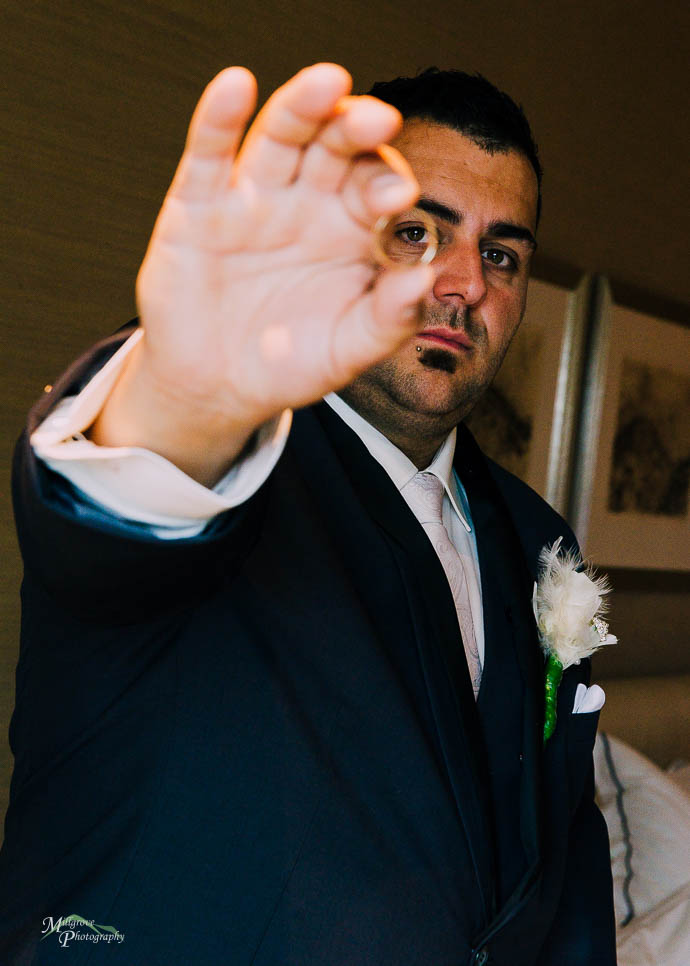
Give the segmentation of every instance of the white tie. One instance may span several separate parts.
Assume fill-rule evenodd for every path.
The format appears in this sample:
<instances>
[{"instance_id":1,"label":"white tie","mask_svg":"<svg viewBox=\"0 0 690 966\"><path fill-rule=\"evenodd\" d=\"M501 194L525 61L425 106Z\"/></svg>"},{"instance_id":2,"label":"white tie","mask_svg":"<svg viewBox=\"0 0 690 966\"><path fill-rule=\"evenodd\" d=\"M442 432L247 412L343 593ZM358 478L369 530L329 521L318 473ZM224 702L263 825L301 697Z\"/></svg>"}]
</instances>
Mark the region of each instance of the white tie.
<instances>
[{"instance_id":1,"label":"white tie","mask_svg":"<svg viewBox=\"0 0 690 966\"><path fill-rule=\"evenodd\" d=\"M482 669L476 640L466 576L462 560L454 546L442 521L442 507L444 487L440 479L432 473L420 472L403 489L403 493L407 496L410 507L426 532L438 556L447 577L454 600L473 689L476 700L480 686Z\"/></svg>"}]
</instances>

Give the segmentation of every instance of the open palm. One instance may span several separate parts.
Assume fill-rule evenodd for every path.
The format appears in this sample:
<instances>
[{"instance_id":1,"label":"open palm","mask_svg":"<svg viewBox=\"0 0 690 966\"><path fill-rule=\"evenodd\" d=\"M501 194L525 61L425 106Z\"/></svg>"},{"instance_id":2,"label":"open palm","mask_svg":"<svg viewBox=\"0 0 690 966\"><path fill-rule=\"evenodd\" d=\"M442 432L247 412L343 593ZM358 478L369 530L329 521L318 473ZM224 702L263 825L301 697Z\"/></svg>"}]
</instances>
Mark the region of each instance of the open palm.
<instances>
[{"instance_id":1,"label":"open palm","mask_svg":"<svg viewBox=\"0 0 690 966\"><path fill-rule=\"evenodd\" d=\"M232 411L237 422L255 426L284 407L304 405L341 386L394 349L416 329L416 305L431 281L425 266L383 271L371 259L371 227L378 216L405 209L416 199L417 185L405 161L385 143L395 136L401 122L397 111L372 97L349 98L350 76L338 65L322 64L303 70L272 95L243 138L256 98L255 78L242 68L231 68L218 75L202 96L191 123L186 148L158 219L137 282L137 296L145 335L146 369L158 383L193 401L195 410Z\"/></svg>"}]
</instances>

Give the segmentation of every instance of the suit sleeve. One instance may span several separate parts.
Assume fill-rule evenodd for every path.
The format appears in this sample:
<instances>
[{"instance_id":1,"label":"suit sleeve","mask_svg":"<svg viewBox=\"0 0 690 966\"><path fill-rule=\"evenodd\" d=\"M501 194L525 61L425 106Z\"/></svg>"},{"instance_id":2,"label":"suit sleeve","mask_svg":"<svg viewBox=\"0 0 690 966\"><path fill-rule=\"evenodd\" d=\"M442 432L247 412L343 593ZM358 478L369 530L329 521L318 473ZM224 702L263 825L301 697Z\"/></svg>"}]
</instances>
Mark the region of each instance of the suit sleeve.
<instances>
[{"instance_id":1,"label":"suit sleeve","mask_svg":"<svg viewBox=\"0 0 690 966\"><path fill-rule=\"evenodd\" d=\"M42 398L30 412L27 428L16 446L13 477L13 495L17 528L27 583L34 582L59 607L85 620L124 625L189 603L191 599L210 592L247 555L261 525L262 509L269 480L243 505L220 514L198 536L161 541L144 527L90 513L70 491L70 484L35 457L29 438L62 397L79 391L128 337L129 331L106 340L76 362L56 383L51 394Z\"/></svg>"},{"instance_id":2,"label":"suit sleeve","mask_svg":"<svg viewBox=\"0 0 690 966\"><path fill-rule=\"evenodd\" d=\"M291 423L291 411L287 410L258 428L250 444L226 475L211 489L194 480L160 454L138 447L96 445L83 435L101 410L129 356L143 336L143 330L137 329L77 395L64 396L30 436L33 449L42 462L72 485L81 515L88 509L92 517L113 518L145 526L158 537L165 539L199 535L215 515L240 505L252 496L271 474L285 446Z\"/></svg>"}]
</instances>

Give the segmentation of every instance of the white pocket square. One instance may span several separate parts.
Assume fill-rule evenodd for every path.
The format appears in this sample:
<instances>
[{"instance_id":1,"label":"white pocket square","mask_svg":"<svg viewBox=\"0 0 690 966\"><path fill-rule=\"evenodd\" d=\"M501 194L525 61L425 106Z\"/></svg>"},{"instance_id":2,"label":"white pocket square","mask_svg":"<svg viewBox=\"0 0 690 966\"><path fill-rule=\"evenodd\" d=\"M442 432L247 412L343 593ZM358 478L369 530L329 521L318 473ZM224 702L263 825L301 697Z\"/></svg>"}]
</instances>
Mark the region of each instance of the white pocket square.
<instances>
[{"instance_id":1,"label":"white pocket square","mask_svg":"<svg viewBox=\"0 0 690 966\"><path fill-rule=\"evenodd\" d=\"M585 684L581 683L577 686L575 694L573 709L573 714L595 712L601 709L605 702L605 693L599 685L594 684L588 688Z\"/></svg>"}]
</instances>

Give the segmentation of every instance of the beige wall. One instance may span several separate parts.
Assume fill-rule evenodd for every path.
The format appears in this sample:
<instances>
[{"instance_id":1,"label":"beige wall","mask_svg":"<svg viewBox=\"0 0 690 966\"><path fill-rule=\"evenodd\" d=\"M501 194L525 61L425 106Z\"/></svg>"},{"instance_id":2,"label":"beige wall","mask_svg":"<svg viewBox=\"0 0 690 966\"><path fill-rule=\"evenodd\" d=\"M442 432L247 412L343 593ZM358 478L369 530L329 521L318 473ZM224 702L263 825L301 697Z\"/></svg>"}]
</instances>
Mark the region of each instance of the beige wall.
<instances>
[{"instance_id":1,"label":"beige wall","mask_svg":"<svg viewBox=\"0 0 690 966\"><path fill-rule=\"evenodd\" d=\"M311 0L291 4L177 0L82 0L5 0L0 41L7 89L0 105L2 132L2 209L7 226L0 263L3 313L2 497L2 638L0 642L0 734L6 734L12 703L18 629L16 600L20 569L11 525L7 485L10 442L20 430L27 406L77 352L133 315L133 281L155 214L183 143L186 121L205 82L226 63L244 63L257 73L264 94L306 63L327 58L347 65L361 89L377 78L412 72L431 63L481 71L521 100L534 125L547 174L538 271L551 279L564 266L605 274L621 283L621 291L638 290L681 319L690 300L683 198L687 161L683 156L686 79L680 4L657 5L583 2L486 4L455 0L423 5L407 0L321 4ZM620 594L621 635L631 653L654 633L661 643L673 641L668 660L689 669L687 646L687 584L656 590L645 606L645 586ZM0 809L7 791L9 755L0 764Z\"/></svg>"}]
</instances>

